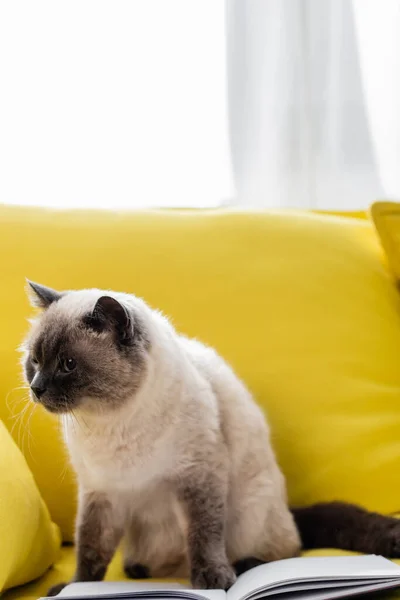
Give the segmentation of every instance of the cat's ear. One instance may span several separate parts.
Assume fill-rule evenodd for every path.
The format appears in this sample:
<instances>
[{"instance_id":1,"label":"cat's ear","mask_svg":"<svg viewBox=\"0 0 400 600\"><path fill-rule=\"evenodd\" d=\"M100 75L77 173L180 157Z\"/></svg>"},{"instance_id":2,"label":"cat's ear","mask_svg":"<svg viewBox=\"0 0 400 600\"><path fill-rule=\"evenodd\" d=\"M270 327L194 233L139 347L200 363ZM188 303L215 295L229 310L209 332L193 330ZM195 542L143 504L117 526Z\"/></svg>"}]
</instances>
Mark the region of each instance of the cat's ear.
<instances>
[{"instance_id":1,"label":"cat's ear","mask_svg":"<svg viewBox=\"0 0 400 600\"><path fill-rule=\"evenodd\" d=\"M27 291L30 301L33 306L45 309L49 307L52 303L57 301L61 298L63 294L55 290L31 281L27 279Z\"/></svg>"},{"instance_id":2,"label":"cat's ear","mask_svg":"<svg viewBox=\"0 0 400 600\"><path fill-rule=\"evenodd\" d=\"M92 327L98 330L103 330L111 327L116 331L119 341L126 343L133 337L133 323L128 311L123 305L114 298L110 296L103 296L98 299L90 317L88 324Z\"/></svg>"}]
</instances>

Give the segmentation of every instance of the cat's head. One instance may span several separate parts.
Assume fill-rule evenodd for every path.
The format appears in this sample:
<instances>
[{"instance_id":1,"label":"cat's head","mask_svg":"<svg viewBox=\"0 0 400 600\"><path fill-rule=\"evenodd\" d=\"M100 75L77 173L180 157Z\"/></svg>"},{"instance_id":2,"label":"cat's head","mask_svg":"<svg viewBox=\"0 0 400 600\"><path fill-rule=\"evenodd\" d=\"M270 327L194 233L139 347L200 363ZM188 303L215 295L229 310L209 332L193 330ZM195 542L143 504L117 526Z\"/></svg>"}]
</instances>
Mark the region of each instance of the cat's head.
<instances>
[{"instance_id":1,"label":"cat's head","mask_svg":"<svg viewBox=\"0 0 400 600\"><path fill-rule=\"evenodd\" d=\"M60 292L28 281L29 295L33 304L43 309L38 318L33 321L31 329L23 345L23 365L25 378L30 387L33 401L39 402L49 411L55 413L65 413L80 409L103 412L121 406L138 390L146 374L147 355L150 344L143 318L128 303L121 300L122 295L94 290Z\"/></svg>"}]
</instances>

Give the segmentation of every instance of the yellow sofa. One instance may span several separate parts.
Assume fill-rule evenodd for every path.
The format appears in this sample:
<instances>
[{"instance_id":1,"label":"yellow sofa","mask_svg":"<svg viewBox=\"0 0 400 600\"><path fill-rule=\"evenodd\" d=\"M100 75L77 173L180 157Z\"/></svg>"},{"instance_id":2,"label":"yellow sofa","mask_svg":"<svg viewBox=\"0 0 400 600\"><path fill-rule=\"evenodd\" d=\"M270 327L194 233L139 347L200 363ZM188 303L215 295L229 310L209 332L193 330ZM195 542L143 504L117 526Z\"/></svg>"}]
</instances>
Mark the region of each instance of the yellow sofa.
<instances>
[{"instance_id":1,"label":"yellow sofa","mask_svg":"<svg viewBox=\"0 0 400 600\"><path fill-rule=\"evenodd\" d=\"M0 298L0 417L23 453L54 524L60 528L64 542L72 541L75 504L75 485L60 436L56 419L30 404L21 382L17 350L27 329L27 318L32 312L24 291L25 277L61 289L88 287L110 288L135 293L170 316L178 330L212 345L231 363L266 410L271 423L273 441L281 465L287 477L290 501L298 505L336 499L358 502L371 509L393 514L400 510L400 297L373 224L362 218L278 211L154 211L133 213L67 212L0 206L0 247L2 283ZM54 559L54 566L37 581L6 592L4 598L35 599L52 584L69 578L73 571L74 547L64 545ZM0 583L5 554L21 551L0 540ZM109 569L108 578L123 578L118 555ZM0 498L8 492L0 489Z\"/></svg>"}]
</instances>

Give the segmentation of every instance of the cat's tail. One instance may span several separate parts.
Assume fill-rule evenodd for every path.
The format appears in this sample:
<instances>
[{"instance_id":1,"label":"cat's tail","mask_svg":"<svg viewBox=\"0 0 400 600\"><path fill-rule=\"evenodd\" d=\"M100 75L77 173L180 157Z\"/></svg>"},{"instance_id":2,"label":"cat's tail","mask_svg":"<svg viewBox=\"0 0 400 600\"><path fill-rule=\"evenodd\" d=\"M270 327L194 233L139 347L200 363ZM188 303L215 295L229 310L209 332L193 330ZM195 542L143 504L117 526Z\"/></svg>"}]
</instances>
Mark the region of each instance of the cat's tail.
<instances>
[{"instance_id":1,"label":"cat's tail","mask_svg":"<svg viewBox=\"0 0 400 600\"><path fill-rule=\"evenodd\" d=\"M324 548L337 548L370 554L379 554L387 557L400 558L400 520L368 511L356 505L338 502L316 504L308 507L291 509L302 540L303 549Z\"/></svg>"}]
</instances>

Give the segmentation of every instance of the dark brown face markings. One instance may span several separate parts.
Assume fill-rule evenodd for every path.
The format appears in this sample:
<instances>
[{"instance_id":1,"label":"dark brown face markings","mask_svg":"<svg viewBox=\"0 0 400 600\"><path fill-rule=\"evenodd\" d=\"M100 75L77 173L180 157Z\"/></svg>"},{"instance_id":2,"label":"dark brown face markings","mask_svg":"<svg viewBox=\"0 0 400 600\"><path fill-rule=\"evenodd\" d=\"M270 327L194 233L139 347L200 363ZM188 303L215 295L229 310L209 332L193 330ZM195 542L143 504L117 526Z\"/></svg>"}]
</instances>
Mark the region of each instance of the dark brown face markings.
<instances>
[{"instance_id":1,"label":"dark brown face markings","mask_svg":"<svg viewBox=\"0 0 400 600\"><path fill-rule=\"evenodd\" d=\"M32 363L32 360L30 355L28 355L24 362L24 369L25 377L28 383L30 384L35 374L35 369Z\"/></svg>"},{"instance_id":2,"label":"dark brown face markings","mask_svg":"<svg viewBox=\"0 0 400 600\"><path fill-rule=\"evenodd\" d=\"M217 476L209 472L209 467L203 464L204 472L196 474L192 472L178 482L179 496L186 510L189 525L188 534L188 544L191 573L191 580L193 587L200 589L210 589L217 588L228 589L235 581L235 574L227 559L225 543L226 502L227 486Z\"/></svg>"},{"instance_id":3,"label":"dark brown face markings","mask_svg":"<svg viewBox=\"0 0 400 600\"><path fill-rule=\"evenodd\" d=\"M31 358L39 363L43 361L43 350L42 352L43 344L43 336L41 335L34 343L31 348Z\"/></svg>"},{"instance_id":4,"label":"dark brown face markings","mask_svg":"<svg viewBox=\"0 0 400 600\"><path fill-rule=\"evenodd\" d=\"M64 348L68 347L71 336L71 331L67 323L58 321L52 323L51 327L46 327L39 338L34 351L35 355L40 363L55 362Z\"/></svg>"},{"instance_id":5,"label":"dark brown face markings","mask_svg":"<svg viewBox=\"0 0 400 600\"><path fill-rule=\"evenodd\" d=\"M31 383L36 371L40 372L46 381L46 392L38 399L49 412L61 413L76 409L87 398L91 399L90 410L112 409L121 405L138 390L146 374L147 354L150 344L146 330L140 317L132 313L124 321L129 328L129 334L121 335L120 329L116 328L114 312L109 323L102 315L102 328L98 331L89 324L87 315L75 318L55 312L51 312L51 307L48 312L43 313L37 332L29 350L29 356L25 358L24 371L27 382ZM67 359L72 359L74 366L73 371L61 368ZM38 365L34 367L29 357L37 359ZM121 314L126 316L126 309L121 310Z\"/></svg>"},{"instance_id":6,"label":"dark brown face markings","mask_svg":"<svg viewBox=\"0 0 400 600\"><path fill-rule=\"evenodd\" d=\"M150 348L150 342L144 325L139 315L129 315L128 311L110 297L104 296L99 299L92 312L88 313L82 317L81 322L84 327L98 333L108 331L114 335L117 344L120 350L125 350L129 351L136 350L148 351Z\"/></svg>"}]
</instances>

